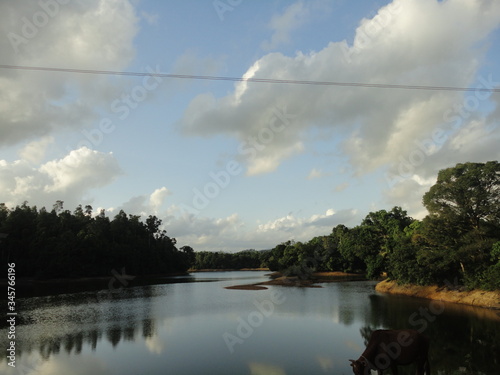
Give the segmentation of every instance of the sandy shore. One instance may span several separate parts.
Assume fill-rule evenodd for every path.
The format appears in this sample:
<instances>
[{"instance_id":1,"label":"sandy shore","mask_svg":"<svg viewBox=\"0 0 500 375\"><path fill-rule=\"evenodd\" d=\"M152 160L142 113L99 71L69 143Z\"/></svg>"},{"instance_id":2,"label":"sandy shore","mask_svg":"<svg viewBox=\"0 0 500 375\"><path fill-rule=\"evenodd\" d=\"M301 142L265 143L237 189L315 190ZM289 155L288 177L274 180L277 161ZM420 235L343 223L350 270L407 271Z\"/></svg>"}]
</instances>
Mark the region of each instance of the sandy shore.
<instances>
[{"instance_id":1,"label":"sandy shore","mask_svg":"<svg viewBox=\"0 0 500 375\"><path fill-rule=\"evenodd\" d=\"M364 275L339 272L321 272L313 273L310 279L301 279L296 276L284 276L277 272L276 272L269 275L272 279L268 281L252 284L238 285L226 287L226 289L251 290L265 290L267 285L289 286L298 287L319 288L323 287L317 283L322 283L344 281L365 280Z\"/></svg>"},{"instance_id":2,"label":"sandy shore","mask_svg":"<svg viewBox=\"0 0 500 375\"><path fill-rule=\"evenodd\" d=\"M376 285L375 290L379 292L423 298L464 304L473 306L484 307L492 309L500 309L500 291L490 291L474 290L470 291L452 290L447 288L435 286L400 285L394 281L385 280Z\"/></svg>"}]
</instances>

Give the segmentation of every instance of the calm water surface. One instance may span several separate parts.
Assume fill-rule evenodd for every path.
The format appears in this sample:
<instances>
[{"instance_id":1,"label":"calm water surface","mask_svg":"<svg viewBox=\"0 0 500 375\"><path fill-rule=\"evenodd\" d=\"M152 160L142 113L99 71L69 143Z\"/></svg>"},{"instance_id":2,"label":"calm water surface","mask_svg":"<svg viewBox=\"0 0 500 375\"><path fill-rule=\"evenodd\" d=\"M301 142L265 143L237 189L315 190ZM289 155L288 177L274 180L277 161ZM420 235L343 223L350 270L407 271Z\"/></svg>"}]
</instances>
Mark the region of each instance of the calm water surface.
<instances>
[{"instance_id":1,"label":"calm water surface","mask_svg":"<svg viewBox=\"0 0 500 375\"><path fill-rule=\"evenodd\" d=\"M323 288L270 287L264 291L228 290L224 286L252 283L267 279L266 272L246 272L198 273L174 279L172 283L157 285L135 286L132 280L125 288L39 297L17 298L18 312L16 332L16 369L8 367L5 355L0 360L0 374L51 375L91 374L96 375L222 374L277 375L352 374L348 359L359 357L372 330L380 328L414 328L422 331L431 338L431 363L433 374L477 374L498 375L500 371L500 317L497 312L423 300L381 295L374 293L374 282L345 282L322 284ZM0 340L3 349L8 347L6 318L0 324ZM403 373L413 373L413 368L409 367Z\"/></svg>"}]
</instances>

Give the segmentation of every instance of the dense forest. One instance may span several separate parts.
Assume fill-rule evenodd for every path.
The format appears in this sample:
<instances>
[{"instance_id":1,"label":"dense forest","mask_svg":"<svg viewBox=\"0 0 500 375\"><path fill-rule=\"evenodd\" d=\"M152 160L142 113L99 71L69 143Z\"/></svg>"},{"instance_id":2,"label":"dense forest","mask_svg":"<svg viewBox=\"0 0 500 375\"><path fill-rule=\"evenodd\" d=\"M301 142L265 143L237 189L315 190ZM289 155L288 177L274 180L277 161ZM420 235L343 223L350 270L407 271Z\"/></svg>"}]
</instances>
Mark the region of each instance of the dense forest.
<instances>
[{"instance_id":1,"label":"dense forest","mask_svg":"<svg viewBox=\"0 0 500 375\"><path fill-rule=\"evenodd\" d=\"M7 208L4 204L0 204L0 245L2 264L13 261L16 265L16 273L18 277L30 277L39 279L77 277L109 276L114 269L119 270L124 268L130 276L186 272L194 260L194 250L187 245L179 250L175 246L176 240L167 236L166 232L160 229L162 221L151 214L143 223L137 215L128 215L121 210L111 221L105 214L103 209L97 216L92 215L92 206L79 206L72 212L63 209L63 201L57 201L51 211L28 206L27 202L12 209Z\"/></svg>"},{"instance_id":2,"label":"dense forest","mask_svg":"<svg viewBox=\"0 0 500 375\"><path fill-rule=\"evenodd\" d=\"M63 202L57 201L51 211L28 206L27 202L12 209L0 203L0 247L2 263L15 262L18 276L41 278L108 276L112 270L125 268L129 275L161 274L183 272L189 269L234 269L268 267L272 270L307 278L314 271L339 271L365 273L369 278L376 278L385 273L390 278L402 283L451 285L490 290L500 289L500 164L495 161L484 163L464 163L440 171L436 182L423 197L423 203L429 213L423 220L414 220L400 207L368 213L360 224L352 228L341 225L335 226L330 234L316 237L306 242L286 241L267 251L246 250L236 253L197 251L188 246L176 249L176 239L168 237L160 219L150 215L143 223L140 216L128 215L121 210L111 221L102 210L98 215L93 215L91 206L79 206L72 212L63 209Z\"/></svg>"},{"instance_id":3,"label":"dense forest","mask_svg":"<svg viewBox=\"0 0 500 375\"><path fill-rule=\"evenodd\" d=\"M195 253L195 260L192 268L197 270L206 269L211 269L222 270L233 269L254 268L267 267L265 255L266 251L258 251L251 249L253 250L246 250L234 253L221 252L201 251Z\"/></svg>"},{"instance_id":4,"label":"dense forest","mask_svg":"<svg viewBox=\"0 0 500 375\"><path fill-rule=\"evenodd\" d=\"M315 271L342 271L366 273L368 277L375 278L384 273L399 282L423 285L434 284L491 290L500 289L500 163L494 161L485 163L465 163L440 171L436 182L423 197L423 203L429 213L423 220L415 220L398 206L389 211L383 210L369 213L358 226L351 228L341 225L336 226L329 235L316 237L305 243L291 241L277 245L271 252L266 262L270 269L304 277Z\"/></svg>"}]
</instances>

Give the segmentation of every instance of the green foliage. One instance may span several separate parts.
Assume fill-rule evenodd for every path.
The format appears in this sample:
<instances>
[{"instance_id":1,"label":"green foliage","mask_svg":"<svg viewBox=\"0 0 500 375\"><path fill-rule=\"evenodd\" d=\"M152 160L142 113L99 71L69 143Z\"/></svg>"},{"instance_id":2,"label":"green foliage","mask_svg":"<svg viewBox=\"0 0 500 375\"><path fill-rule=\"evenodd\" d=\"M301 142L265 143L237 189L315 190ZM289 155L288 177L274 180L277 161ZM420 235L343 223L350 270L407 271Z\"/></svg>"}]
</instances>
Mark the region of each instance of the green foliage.
<instances>
[{"instance_id":1,"label":"green foliage","mask_svg":"<svg viewBox=\"0 0 500 375\"><path fill-rule=\"evenodd\" d=\"M388 212L384 210L368 214L361 224L354 228L350 229L343 225L336 226L330 235L316 237L306 243L289 241L278 245L273 249L267 263L270 269L283 272L288 275L296 275L302 277L308 277L313 271L337 271L366 273L368 277L376 278L385 270L388 257L395 245L394 240L395 236L400 234L413 222L400 207L395 207Z\"/></svg>"},{"instance_id":2,"label":"green foliage","mask_svg":"<svg viewBox=\"0 0 500 375\"><path fill-rule=\"evenodd\" d=\"M307 243L288 242L278 245L272 250L267 263L270 268L290 274L307 275L314 271L338 271L361 272L372 278L376 278L383 272L399 282L423 285L436 284L444 285L457 282L468 288L478 288L490 290L500 289L500 165L497 161L484 163L465 163L440 171L436 184L423 196L423 202L430 214L421 221L412 219L398 206L389 211L383 210L369 213L358 226L350 229L342 225L335 227L330 235L316 237Z\"/></svg>"},{"instance_id":3,"label":"green foliage","mask_svg":"<svg viewBox=\"0 0 500 375\"><path fill-rule=\"evenodd\" d=\"M177 251L175 239L169 238L161 227L161 220L149 215L144 224L139 217L120 211L111 221L103 211L93 218L91 206L78 206L73 213L63 209L63 201L57 201L50 213L44 208L28 207L27 202L10 210L0 203L0 233L8 234L8 238L1 238L0 249L3 262L16 261L19 276L53 277L109 275L110 270L126 266L128 274L160 273L185 270L192 266L196 269L232 269L268 267L272 270L307 278L315 271L343 271L364 273L371 278L378 278L384 271L391 278L403 283L446 285L456 281L467 287L491 290L500 289L500 165L497 161L485 163L465 163L439 172L437 181L423 197L423 202L430 214L421 221L412 219L399 207L369 213L358 226L351 228L341 225L336 226L329 235L315 237L308 242L289 241L279 244L269 251L248 250L232 254L220 252L195 252L188 245Z\"/></svg>"},{"instance_id":4,"label":"green foliage","mask_svg":"<svg viewBox=\"0 0 500 375\"><path fill-rule=\"evenodd\" d=\"M498 227L500 223L500 164L496 160L485 163L470 163L458 164L454 167L441 170L438 175L437 181L423 197L423 203L432 216L437 216L445 220L453 220L456 224L460 223L463 230L477 229L486 223Z\"/></svg>"},{"instance_id":5,"label":"green foliage","mask_svg":"<svg viewBox=\"0 0 500 375\"><path fill-rule=\"evenodd\" d=\"M422 232L422 247L418 258L422 260L428 267L434 281L446 279L456 279L469 288L495 289L500 281L495 277L496 267L492 254L500 237L500 164L495 161L484 163L472 163L458 164L454 167L445 169L439 172L437 181L423 197L423 202L430 214L424 221Z\"/></svg>"},{"instance_id":6,"label":"green foliage","mask_svg":"<svg viewBox=\"0 0 500 375\"><path fill-rule=\"evenodd\" d=\"M245 250L235 253L202 251L194 253L193 269L231 269L254 268L260 268L267 257L268 252L264 251L249 250Z\"/></svg>"},{"instance_id":7,"label":"green foliage","mask_svg":"<svg viewBox=\"0 0 500 375\"><path fill-rule=\"evenodd\" d=\"M500 262L487 268L480 276L480 281L477 286L486 290L500 290Z\"/></svg>"},{"instance_id":8,"label":"green foliage","mask_svg":"<svg viewBox=\"0 0 500 375\"><path fill-rule=\"evenodd\" d=\"M144 224L139 216L128 215L122 210L111 221L102 210L97 216L92 217L92 207L88 205L83 208L80 204L73 213L63 209L63 201L57 201L50 213L44 207L38 211L36 207L28 207L27 202L10 210L4 205L0 205L0 233L9 234L0 245L2 262L16 262L16 271L20 277L52 278L71 277L109 276L112 270L125 267L128 274L134 275L151 274L160 274L186 271L193 260L192 248L184 247L180 252L175 246L176 240L167 236L165 231L161 229L162 222L154 216L149 216Z\"/></svg>"}]
</instances>

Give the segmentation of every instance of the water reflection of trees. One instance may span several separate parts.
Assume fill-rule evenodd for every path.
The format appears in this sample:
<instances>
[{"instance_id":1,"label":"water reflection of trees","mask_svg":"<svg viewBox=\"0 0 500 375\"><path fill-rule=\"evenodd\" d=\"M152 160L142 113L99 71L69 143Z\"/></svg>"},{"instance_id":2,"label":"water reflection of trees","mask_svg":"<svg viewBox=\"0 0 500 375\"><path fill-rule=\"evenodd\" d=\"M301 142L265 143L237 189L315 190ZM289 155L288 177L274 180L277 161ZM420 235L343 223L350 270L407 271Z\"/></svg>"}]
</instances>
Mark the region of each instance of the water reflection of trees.
<instances>
[{"instance_id":1,"label":"water reflection of trees","mask_svg":"<svg viewBox=\"0 0 500 375\"><path fill-rule=\"evenodd\" d=\"M62 351L68 354L80 354L84 346L90 347L92 351L96 350L99 342L106 340L114 347L125 341L135 341L137 337L149 338L154 336L155 326L153 319L143 319L141 329L135 326L133 322L125 322L121 325L116 325L106 328L100 328L86 329L74 334L66 334L63 336L52 336L48 338L42 339L37 342L24 342L20 339L16 348L17 357L21 358L26 354L30 354L34 352L38 352L44 360L48 360L51 355L59 354ZM3 356L0 361L4 360Z\"/></svg>"},{"instance_id":2,"label":"water reflection of trees","mask_svg":"<svg viewBox=\"0 0 500 375\"><path fill-rule=\"evenodd\" d=\"M373 330L381 328L393 329L404 328L410 328L422 331L431 341L430 355L432 371L441 375L464 373L471 374L497 374L500 363L500 315L496 311L454 304L443 303L444 309L443 313L435 314L440 309L430 307L431 301L403 297L385 296L373 294L370 298L371 314L366 316L366 325L359 330L366 344ZM402 373L412 373L409 369L403 369Z\"/></svg>"},{"instance_id":3,"label":"water reflection of trees","mask_svg":"<svg viewBox=\"0 0 500 375\"><path fill-rule=\"evenodd\" d=\"M32 337L34 330L39 329L37 319L28 316L33 310L25 312L25 322L17 327L18 334L16 338L16 356L20 360L23 356L38 352L43 360L48 360L51 356L64 352L68 354L80 354L83 348L87 346L93 351L97 350L98 343L109 342L114 348L124 341L134 341L139 337L146 339L154 336L156 328L148 300L156 295L153 286L143 286L139 292L137 288L124 289L111 293L98 294L84 293L75 298L75 295L62 296L56 302L53 297L39 298L38 302L48 308L60 305L73 306L88 303L101 303L131 300L138 297L138 292L141 298L141 309L127 309L125 304L124 309L112 310L101 316L97 315L90 317L83 321L80 316L73 316L73 323L77 324L74 333L60 333L50 329L50 325L41 328L43 332L39 332L36 338ZM7 329L0 329L2 340L7 337ZM63 316L59 324L67 324ZM6 360L6 356L2 356L0 362ZM1 347L7 347L5 342ZM44 313L43 306L41 312Z\"/></svg>"}]
</instances>

